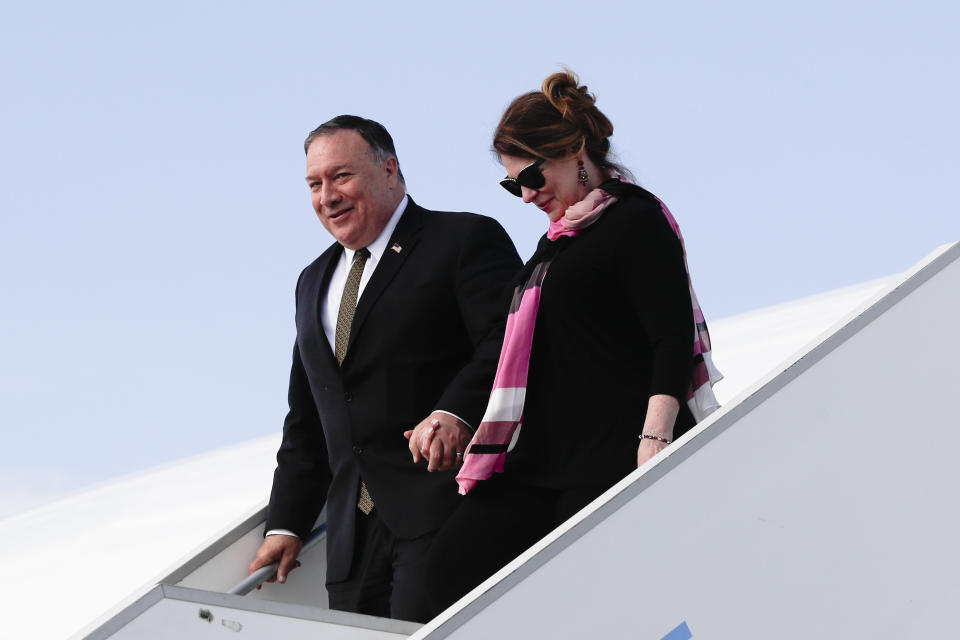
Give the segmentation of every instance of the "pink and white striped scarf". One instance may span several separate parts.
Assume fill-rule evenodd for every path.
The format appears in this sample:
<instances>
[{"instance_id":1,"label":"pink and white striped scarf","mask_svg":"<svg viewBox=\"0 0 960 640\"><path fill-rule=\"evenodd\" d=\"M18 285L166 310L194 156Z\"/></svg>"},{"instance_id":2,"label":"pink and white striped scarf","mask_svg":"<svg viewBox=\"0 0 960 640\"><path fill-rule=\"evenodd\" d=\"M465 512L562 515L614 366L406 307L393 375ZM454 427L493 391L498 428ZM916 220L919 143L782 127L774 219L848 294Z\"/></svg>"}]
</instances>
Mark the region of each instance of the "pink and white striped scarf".
<instances>
[{"instance_id":1,"label":"pink and white striped scarf","mask_svg":"<svg viewBox=\"0 0 960 640\"><path fill-rule=\"evenodd\" d=\"M552 259L547 259L535 265L526 281L515 289L508 314L503 344L489 402L481 422L464 456L464 462L456 478L460 493L466 495L479 481L489 478L494 472L502 472L507 452L513 447L521 427L532 343L542 285ZM680 241L683 250L695 322L693 378L687 393L687 403L698 423L719 406L711 387L723 377L714 366L710 357L710 337L690 279L683 239L676 221L664 203L658 199L663 214ZM563 217L550 223L547 236L551 242L565 236L573 237L596 221L604 210L615 202L618 198L599 188L589 193L585 199L567 209Z\"/></svg>"}]
</instances>

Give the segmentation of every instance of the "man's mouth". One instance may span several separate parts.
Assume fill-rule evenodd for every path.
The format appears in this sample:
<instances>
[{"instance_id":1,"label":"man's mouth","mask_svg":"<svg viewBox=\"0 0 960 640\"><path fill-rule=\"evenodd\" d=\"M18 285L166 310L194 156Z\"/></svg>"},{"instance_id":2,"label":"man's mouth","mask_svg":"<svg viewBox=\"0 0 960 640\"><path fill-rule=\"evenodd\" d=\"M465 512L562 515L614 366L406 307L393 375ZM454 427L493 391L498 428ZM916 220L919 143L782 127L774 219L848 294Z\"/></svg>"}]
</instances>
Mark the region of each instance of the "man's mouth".
<instances>
[{"instance_id":1,"label":"man's mouth","mask_svg":"<svg viewBox=\"0 0 960 640\"><path fill-rule=\"evenodd\" d=\"M328 219L335 220L352 210L352 206L347 208L339 211L328 215Z\"/></svg>"}]
</instances>

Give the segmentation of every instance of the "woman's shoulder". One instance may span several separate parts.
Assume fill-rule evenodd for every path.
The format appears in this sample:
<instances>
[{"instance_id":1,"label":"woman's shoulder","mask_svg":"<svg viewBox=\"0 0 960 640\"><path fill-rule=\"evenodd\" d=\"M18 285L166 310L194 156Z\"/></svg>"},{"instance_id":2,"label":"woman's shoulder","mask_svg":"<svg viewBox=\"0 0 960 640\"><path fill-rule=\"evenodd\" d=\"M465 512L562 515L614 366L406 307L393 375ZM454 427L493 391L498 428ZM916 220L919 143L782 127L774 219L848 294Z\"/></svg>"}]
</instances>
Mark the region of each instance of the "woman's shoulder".
<instances>
[{"instance_id":1,"label":"woman's shoulder","mask_svg":"<svg viewBox=\"0 0 960 640\"><path fill-rule=\"evenodd\" d=\"M600 188L618 198L619 209L638 210L655 212L659 211L661 204L659 199L652 193L637 185L616 180L611 180L602 184Z\"/></svg>"},{"instance_id":2,"label":"woman's shoulder","mask_svg":"<svg viewBox=\"0 0 960 640\"><path fill-rule=\"evenodd\" d=\"M614 180L604 184L601 188L617 197L617 201L602 216L609 219L608 232L626 235L625 240L636 240L640 236L667 234L673 233L666 215L663 204L654 194L639 186Z\"/></svg>"}]
</instances>

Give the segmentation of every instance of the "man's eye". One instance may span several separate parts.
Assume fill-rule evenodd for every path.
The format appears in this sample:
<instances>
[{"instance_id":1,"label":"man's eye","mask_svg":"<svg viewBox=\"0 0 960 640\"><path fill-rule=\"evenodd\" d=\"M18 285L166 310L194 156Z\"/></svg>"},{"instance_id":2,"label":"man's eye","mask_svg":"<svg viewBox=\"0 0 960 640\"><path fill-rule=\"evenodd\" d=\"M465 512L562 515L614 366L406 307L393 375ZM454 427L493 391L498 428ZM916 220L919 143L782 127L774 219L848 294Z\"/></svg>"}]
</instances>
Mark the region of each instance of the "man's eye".
<instances>
[{"instance_id":1,"label":"man's eye","mask_svg":"<svg viewBox=\"0 0 960 640\"><path fill-rule=\"evenodd\" d=\"M350 176L352 174L345 172L341 172L335 176L337 180L342 180Z\"/></svg>"}]
</instances>

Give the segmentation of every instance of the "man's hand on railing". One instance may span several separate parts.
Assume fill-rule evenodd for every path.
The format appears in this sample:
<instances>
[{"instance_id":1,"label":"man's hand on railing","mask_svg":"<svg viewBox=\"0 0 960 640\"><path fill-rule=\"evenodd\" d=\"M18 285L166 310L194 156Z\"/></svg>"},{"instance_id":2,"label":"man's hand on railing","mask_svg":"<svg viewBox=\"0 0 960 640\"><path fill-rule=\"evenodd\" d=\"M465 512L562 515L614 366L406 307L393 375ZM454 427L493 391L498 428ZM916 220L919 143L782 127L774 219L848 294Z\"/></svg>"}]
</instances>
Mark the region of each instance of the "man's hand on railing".
<instances>
[{"instance_id":1,"label":"man's hand on railing","mask_svg":"<svg viewBox=\"0 0 960 640\"><path fill-rule=\"evenodd\" d=\"M274 534L266 537L258 550L255 558L248 568L248 574L252 574L263 566L279 561L279 566L275 576L270 578L268 582L276 582L285 583L289 572L301 565L296 559L303 546L302 540L295 536L280 534Z\"/></svg>"}]
</instances>

